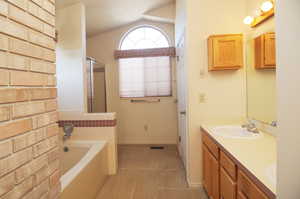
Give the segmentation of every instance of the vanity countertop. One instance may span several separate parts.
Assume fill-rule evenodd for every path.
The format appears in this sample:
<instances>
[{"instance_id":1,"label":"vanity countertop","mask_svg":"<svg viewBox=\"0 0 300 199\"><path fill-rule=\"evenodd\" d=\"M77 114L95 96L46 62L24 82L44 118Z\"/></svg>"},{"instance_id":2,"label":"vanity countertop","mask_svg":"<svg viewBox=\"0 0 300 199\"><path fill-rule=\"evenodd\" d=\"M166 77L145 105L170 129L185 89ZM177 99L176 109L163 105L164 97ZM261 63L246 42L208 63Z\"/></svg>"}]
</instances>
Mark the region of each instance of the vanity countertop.
<instances>
[{"instance_id":1,"label":"vanity countertop","mask_svg":"<svg viewBox=\"0 0 300 199\"><path fill-rule=\"evenodd\" d=\"M272 165L276 165L277 159L277 155L276 138L270 134L260 131L263 136L257 139L252 139L226 138L212 133L212 128L215 126L206 125L202 125L201 128L205 131L226 150L250 172L259 180L271 191L276 195L276 185L275 180L271 180L272 176L270 178L269 170L272 169Z\"/></svg>"}]
</instances>

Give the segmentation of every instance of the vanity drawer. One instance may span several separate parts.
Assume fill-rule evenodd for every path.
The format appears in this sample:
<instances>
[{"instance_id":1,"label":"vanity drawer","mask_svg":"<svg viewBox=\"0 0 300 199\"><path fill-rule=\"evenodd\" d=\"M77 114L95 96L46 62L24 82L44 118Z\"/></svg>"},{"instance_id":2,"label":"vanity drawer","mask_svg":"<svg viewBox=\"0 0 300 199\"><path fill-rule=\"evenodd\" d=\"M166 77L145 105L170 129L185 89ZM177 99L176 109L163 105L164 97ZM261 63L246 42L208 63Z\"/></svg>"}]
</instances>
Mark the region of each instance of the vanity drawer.
<instances>
[{"instance_id":1,"label":"vanity drawer","mask_svg":"<svg viewBox=\"0 0 300 199\"><path fill-rule=\"evenodd\" d=\"M235 181L237 180L237 171L236 167L237 168L234 162L222 151L220 151L220 163L223 168L224 168L231 178Z\"/></svg>"},{"instance_id":2,"label":"vanity drawer","mask_svg":"<svg viewBox=\"0 0 300 199\"><path fill-rule=\"evenodd\" d=\"M238 194L241 196L238 198L243 198L242 196L246 197L248 199L268 199L268 198L253 182L249 179L245 173L239 170L238 173L238 191L242 193L243 194Z\"/></svg>"},{"instance_id":3,"label":"vanity drawer","mask_svg":"<svg viewBox=\"0 0 300 199\"><path fill-rule=\"evenodd\" d=\"M208 136L206 132L203 132L202 136L203 142L207 147L209 150L218 161L219 158L219 149L215 142Z\"/></svg>"}]
</instances>

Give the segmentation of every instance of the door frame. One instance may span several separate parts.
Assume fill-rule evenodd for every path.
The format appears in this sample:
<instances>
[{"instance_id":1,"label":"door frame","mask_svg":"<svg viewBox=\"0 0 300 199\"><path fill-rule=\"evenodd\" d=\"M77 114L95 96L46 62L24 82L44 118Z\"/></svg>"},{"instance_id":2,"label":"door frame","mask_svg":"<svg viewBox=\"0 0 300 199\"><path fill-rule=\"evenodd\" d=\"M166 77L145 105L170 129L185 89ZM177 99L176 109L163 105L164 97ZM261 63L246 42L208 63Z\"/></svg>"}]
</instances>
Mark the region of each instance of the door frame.
<instances>
[{"instance_id":1,"label":"door frame","mask_svg":"<svg viewBox=\"0 0 300 199\"><path fill-rule=\"evenodd\" d=\"M186 175L186 179L189 185L190 186L191 186L190 179L190 167L189 156L190 158L189 147L190 143L189 136L189 114L188 91L188 74L187 68L185 68L185 72L186 90L186 100L185 98L186 102L186 135L185 152L186 156L185 158L186 166L185 164ZM186 34L185 29L181 34L179 38L178 42L176 46L176 50L180 47L183 42L184 44L184 49L186 49ZM177 72L178 72L177 68L177 64L178 62L176 58L176 77L178 77ZM184 54L184 60L186 60L186 51ZM183 63L184 67L188 67L187 66L186 62ZM178 133L180 137L180 133L178 131ZM177 114L177 118L179 115L180 114ZM178 78L177 80L177 85L178 83ZM178 99L178 94L177 96L177 101ZM179 120L178 123L180 122ZM178 130L180 130L179 128Z\"/></svg>"}]
</instances>

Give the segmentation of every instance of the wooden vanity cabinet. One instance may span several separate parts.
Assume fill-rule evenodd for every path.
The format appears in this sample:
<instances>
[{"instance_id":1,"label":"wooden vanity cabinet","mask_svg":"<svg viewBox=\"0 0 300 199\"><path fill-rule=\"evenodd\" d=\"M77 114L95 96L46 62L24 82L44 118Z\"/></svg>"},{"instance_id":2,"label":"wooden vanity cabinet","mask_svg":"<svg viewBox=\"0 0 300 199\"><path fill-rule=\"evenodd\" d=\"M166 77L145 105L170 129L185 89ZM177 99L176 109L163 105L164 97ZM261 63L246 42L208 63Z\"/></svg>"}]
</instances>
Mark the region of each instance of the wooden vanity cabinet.
<instances>
[{"instance_id":1,"label":"wooden vanity cabinet","mask_svg":"<svg viewBox=\"0 0 300 199\"><path fill-rule=\"evenodd\" d=\"M268 197L263 191L262 187L259 186L256 181L252 181L250 177L249 178L250 173L244 171L244 170L238 162L231 155L224 151L223 147L219 144L204 131L202 134L203 164L203 185L210 199L275 199L275 196Z\"/></svg>"},{"instance_id":2,"label":"wooden vanity cabinet","mask_svg":"<svg viewBox=\"0 0 300 199\"><path fill-rule=\"evenodd\" d=\"M209 69L210 71L221 70L235 70L241 68L243 65L243 35L241 34L229 34L225 35L213 35L208 38L208 55Z\"/></svg>"},{"instance_id":3,"label":"wooden vanity cabinet","mask_svg":"<svg viewBox=\"0 0 300 199\"><path fill-rule=\"evenodd\" d=\"M255 68L258 69L269 69L276 68L276 44L275 33L266 33L262 35L261 35L254 40L255 60Z\"/></svg>"},{"instance_id":4,"label":"wooden vanity cabinet","mask_svg":"<svg viewBox=\"0 0 300 199\"><path fill-rule=\"evenodd\" d=\"M243 195L244 196L248 199L268 199L268 198L250 179L243 171L239 170L238 173L238 189Z\"/></svg>"},{"instance_id":5,"label":"wooden vanity cabinet","mask_svg":"<svg viewBox=\"0 0 300 199\"><path fill-rule=\"evenodd\" d=\"M203 170L204 177L203 180L203 184L206 191L210 199L219 199L219 163L217 159L215 157L209 150L205 144L203 144L203 163L204 161Z\"/></svg>"}]
</instances>

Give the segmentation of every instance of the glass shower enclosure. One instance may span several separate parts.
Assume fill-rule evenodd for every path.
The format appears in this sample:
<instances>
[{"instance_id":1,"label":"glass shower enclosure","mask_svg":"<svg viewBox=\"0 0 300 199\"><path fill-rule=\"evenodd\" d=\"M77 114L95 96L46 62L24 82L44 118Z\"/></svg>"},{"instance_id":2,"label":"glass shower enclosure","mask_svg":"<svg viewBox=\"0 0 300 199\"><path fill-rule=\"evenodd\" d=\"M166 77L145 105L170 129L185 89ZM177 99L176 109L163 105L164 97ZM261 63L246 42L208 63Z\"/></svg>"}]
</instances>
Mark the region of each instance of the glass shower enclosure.
<instances>
[{"instance_id":1,"label":"glass shower enclosure","mask_svg":"<svg viewBox=\"0 0 300 199\"><path fill-rule=\"evenodd\" d=\"M88 113L96 113L107 112L106 97L106 87L105 68L105 64L100 63L95 60L94 58L89 57L88 56L86 60L87 62L87 108Z\"/></svg>"}]
</instances>

